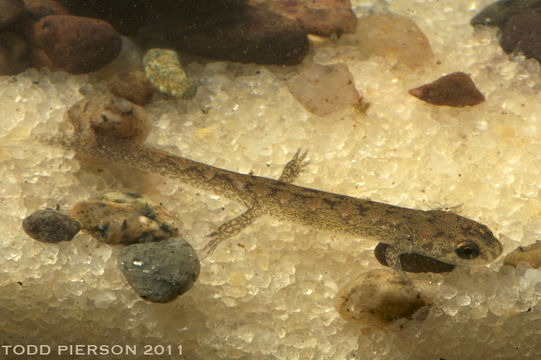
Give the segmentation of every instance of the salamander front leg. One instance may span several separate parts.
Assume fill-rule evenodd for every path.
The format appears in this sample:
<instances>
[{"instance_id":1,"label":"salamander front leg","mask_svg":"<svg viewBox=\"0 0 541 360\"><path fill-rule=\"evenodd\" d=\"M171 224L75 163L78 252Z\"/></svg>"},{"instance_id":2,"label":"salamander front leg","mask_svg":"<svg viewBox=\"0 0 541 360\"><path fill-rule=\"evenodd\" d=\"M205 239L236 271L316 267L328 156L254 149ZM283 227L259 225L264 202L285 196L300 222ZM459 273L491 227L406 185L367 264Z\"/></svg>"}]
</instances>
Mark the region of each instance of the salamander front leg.
<instances>
[{"instance_id":1,"label":"salamander front leg","mask_svg":"<svg viewBox=\"0 0 541 360\"><path fill-rule=\"evenodd\" d=\"M221 242L237 234L253 222L258 217L262 214L261 207L257 204L240 215L224 223L209 235L210 239L206 246L202 250L206 256L210 255Z\"/></svg>"},{"instance_id":2,"label":"salamander front leg","mask_svg":"<svg viewBox=\"0 0 541 360\"><path fill-rule=\"evenodd\" d=\"M309 163L309 161L305 161L306 155L307 157L308 152L307 150L301 153L301 149L298 149L292 159L287 163L282 172L278 180L283 182L290 183L294 182L304 167L306 167Z\"/></svg>"}]
</instances>

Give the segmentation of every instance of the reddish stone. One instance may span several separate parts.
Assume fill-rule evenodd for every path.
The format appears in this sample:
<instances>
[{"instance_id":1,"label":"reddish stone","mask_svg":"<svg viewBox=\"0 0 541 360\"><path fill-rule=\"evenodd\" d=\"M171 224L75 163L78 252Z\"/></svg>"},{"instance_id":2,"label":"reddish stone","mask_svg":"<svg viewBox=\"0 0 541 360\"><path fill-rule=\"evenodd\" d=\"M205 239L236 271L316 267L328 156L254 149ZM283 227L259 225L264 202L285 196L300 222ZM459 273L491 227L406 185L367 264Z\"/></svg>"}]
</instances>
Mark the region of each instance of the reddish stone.
<instances>
[{"instance_id":1,"label":"reddish stone","mask_svg":"<svg viewBox=\"0 0 541 360\"><path fill-rule=\"evenodd\" d=\"M110 24L101 20L70 15L51 15L43 18L34 25L34 34L37 44L44 50L48 57L65 70L71 73L77 74L95 71L106 65L117 57L121 49L121 40L119 35Z\"/></svg>"},{"instance_id":2,"label":"reddish stone","mask_svg":"<svg viewBox=\"0 0 541 360\"><path fill-rule=\"evenodd\" d=\"M357 20L351 8L350 0L273 0L265 2L264 6L274 12L295 20L299 21L307 33L325 36L329 36L333 34L353 33L355 31Z\"/></svg>"},{"instance_id":3,"label":"reddish stone","mask_svg":"<svg viewBox=\"0 0 541 360\"><path fill-rule=\"evenodd\" d=\"M456 107L473 106L485 101L483 94L479 92L472 80L468 75L462 72L456 72L442 77L431 83L409 90L410 94L422 100L435 105L443 105Z\"/></svg>"}]
</instances>

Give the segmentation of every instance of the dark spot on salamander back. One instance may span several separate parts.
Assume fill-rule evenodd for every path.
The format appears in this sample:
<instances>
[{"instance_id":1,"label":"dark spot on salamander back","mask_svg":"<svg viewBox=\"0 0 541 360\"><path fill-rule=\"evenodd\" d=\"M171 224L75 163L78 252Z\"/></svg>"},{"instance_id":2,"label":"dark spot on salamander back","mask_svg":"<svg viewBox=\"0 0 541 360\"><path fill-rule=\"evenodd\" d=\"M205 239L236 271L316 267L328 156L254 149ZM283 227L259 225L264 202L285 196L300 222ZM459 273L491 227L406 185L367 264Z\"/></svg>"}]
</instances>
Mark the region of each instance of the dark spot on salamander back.
<instances>
[{"instance_id":1,"label":"dark spot on salamander back","mask_svg":"<svg viewBox=\"0 0 541 360\"><path fill-rule=\"evenodd\" d=\"M441 273L450 272L454 269L455 265L442 262L432 258L413 253L400 254L400 260L402 268L405 272L419 273L424 272ZM379 243L374 250L375 257L382 265L387 266L385 255L385 250L390 245L383 243Z\"/></svg>"}]
</instances>

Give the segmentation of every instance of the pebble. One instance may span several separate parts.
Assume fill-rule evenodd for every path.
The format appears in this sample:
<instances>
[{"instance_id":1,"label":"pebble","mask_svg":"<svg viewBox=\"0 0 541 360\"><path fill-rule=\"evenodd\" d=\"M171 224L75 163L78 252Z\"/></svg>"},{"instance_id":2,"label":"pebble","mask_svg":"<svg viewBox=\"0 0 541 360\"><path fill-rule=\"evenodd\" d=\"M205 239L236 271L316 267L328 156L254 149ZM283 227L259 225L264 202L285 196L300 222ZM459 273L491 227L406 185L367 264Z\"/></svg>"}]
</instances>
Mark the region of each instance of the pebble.
<instances>
[{"instance_id":1,"label":"pebble","mask_svg":"<svg viewBox=\"0 0 541 360\"><path fill-rule=\"evenodd\" d=\"M24 8L22 0L0 0L0 30L11 24L17 20L22 13Z\"/></svg>"},{"instance_id":2,"label":"pebble","mask_svg":"<svg viewBox=\"0 0 541 360\"><path fill-rule=\"evenodd\" d=\"M152 302L167 303L189 290L194 284L200 274L200 263L196 253L189 243L180 238L174 238L169 240L145 244L136 244L123 247L119 252L118 257L121 269L128 282L141 298Z\"/></svg>"},{"instance_id":3,"label":"pebble","mask_svg":"<svg viewBox=\"0 0 541 360\"><path fill-rule=\"evenodd\" d=\"M526 9L530 9L541 8L541 0L501 0L503 1L498 1L485 7L482 11L471 19L470 24L474 26L480 25L495 26L503 30L507 21L513 16L521 12Z\"/></svg>"},{"instance_id":4,"label":"pebble","mask_svg":"<svg viewBox=\"0 0 541 360\"><path fill-rule=\"evenodd\" d=\"M351 8L350 0L271 0L263 3L262 6L273 12L297 21L301 24L307 33L323 36L330 36L333 34L341 35L345 33L354 33L357 23L357 19Z\"/></svg>"},{"instance_id":5,"label":"pebble","mask_svg":"<svg viewBox=\"0 0 541 360\"><path fill-rule=\"evenodd\" d=\"M165 240L178 235L178 229L174 219L163 206L159 205L143 195L132 193L111 192L103 195L93 200L79 202L71 209L71 216L81 223L81 228L98 240L110 244L128 244L152 242Z\"/></svg>"},{"instance_id":6,"label":"pebble","mask_svg":"<svg viewBox=\"0 0 541 360\"><path fill-rule=\"evenodd\" d=\"M198 31L187 34L179 31L178 25L173 22L167 29L167 35L176 49L212 59L219 60L275 65L295 65L300 63L308 53L309 43L305 30L298 22L265 9L244 4L240 4L226 9L221 13L212 15L227 20L219 22L212 27L207 26Z\"/></svg>"},{"instance_id":7,"label":"pebble","mask_svg":"<svg viewBox=\"0 0 541 360\"><path fill-rule=\"evenodd\" d=\"M412 20L406 17L392 14L374 14L359 18L355 35L358 37L359 45L363 52L369 56L379 56L383 57L392 64L395 68L407 70L415 70L420 69L431 63L433 59L433 54L428 40L426 37Z\"/></svg>"},{"instance_id":8,"label":"pebble","mask_svg":"<svg viewBox=\"0 0 541 360\"><path fill-rule=\"evenodd\" d=\"M500 44L502 48L506 53L519 52L523 53L526 58L534 58L539 62L541 62L541 9L527 9L511 17L506 23L500 40Z\"/></svg>"},{"instance_id":9,"label":"pebble","mask_svg":"<svg viewBox=\"0 0 541 360\"><path fill-rule=\"evenodd\" d=\"M119 139L130 139L136 142L142 142L149 133L149 129L146 118L146 113L143 108L130 102L127 100L109 95L91 96L76 103L68 110L68 117L74 127L76 135L86 139L94 139L97 135L101 140L108 139L114 142Z\"/></svg>"},{"instance_id":10,"label":"pebble","mask_svg":"<svg viewBox=\"0 0 541 360\"><path fill-rule=\"evenodd\" d=\"M23 229L32 238L39 241L49 243L57 243L61 241L70 241L79 231L81 227L79 223L71 217L49 208L42 210L37 210L23 220Z\"/></svg>"},{"instance_id":11,"label":"pebble","mask_svg":"<svg viewBox=\"0 0 541 360\"><path fill-rule=\"evenodd\" d=\"M49 15L53 15L68 14L68 10L61 4L57 1L53 0L24 0L24 7L27 14L33 19L37 21L44 17Z\"/></svg>"},{"instance_id":12,"label":"pebble","mask_svg":"<svg viewBox=\"0 0 541 360\"><path fill-rule=\"evenodd\" d=\"M146 76L154 88L161 93L174 97L186 99L190 99L196 94L197 88L196 84L192 79L188 78L181 65L175 50L154 48L147 51L143 58L143 66Z\"/></svg>"},{"instance_id":13,"label":"pebble","mask_svg":"<svg viewBox=\"0 0 541 360\"><path fill-rule=\"evenodd\" d=\"M432 258L413 253L408 254L406 253L400 255L400 261L402 268L405 272L419 273L423 273L427 272L436 273L450 272L454 269L455 265L442 262ZM376 259L384 266L388 266L385 257L385 250L390 245L383 243L378 243L374 250Z\"/></svg>"},{"instance_id":14,"label":"pebble","mask_svg":"<svg viewBox=\"0 0 541 360\"><path fill-rule=\"evenodd\" d=\"M515 267L520 263L524 262L528 263L531 267L536 269L541 266L541 241L538 240L536 243L525 246L520 246L505 256L503 264L508 265Z\"/></svg>"},{"instance_id":15,"label":"pebble","mask_svg":"<svg viewBox=\"0 0 541 360\"><path fill-rule=\"evenodd\" d=\"M24 71L29 66L27 56L28 58L28 49L25 41L19 36L10 32L2 32L0 35L0 75L12 75Z\"/></svg>"},{"instance_id":16,"label":"pebble","mask_svg":"<svg viewBox=\"0 0 541 360\"><path fill-rule=\"evenodd\" d=\"M345 321L368 327L384 328L393 324L397 319L409 319L422 307L427 304L421 295L415 288L412 283L404 280L393 271L385 269L376 269L364 273L340 289L335 299L335 308Z\"/></svg>"},{"instance_id":17,"label":"pebble","mask_svg":"<svg viewBox=\"0 0 541 360\"><path fill-rule=\"evenodd\" d=\"M109 89L113 95L127 100L138 105L143 106L151 102L153 91L152 85L145 75L142 71L133 71L131 72L122 72L114 74L109 81Z\"/></svg>"},{"instance_id":18,"label":"pebble","mask_svg":"<svg viewBox=\"0 0 541 360\"><path fill-rule=\"evenodd\" d=\"M454 107L473 106L485 101L483 94L477 89L474 83L468 75L462 72L456 72L444 76L432 82L410 90L408 92L419 99L434 105L441 105Z\"/></svg>"},{"instance_id":19,"label":"pebble","mask_svg":"<svg viewBox=\"0 0 541 360\"><path fill-rule=\"evenodd\" d=\"M319 116L324 116L355 104L359 104L362 100L354 85L354 79L345 64L340 63L331 65L314 65L304 71L287 85L291 93L308 111Z\"/></svg>"},{"instance_id":20,"label":"pebble","mask_svg":"<svg viewBox=\"0 0 541 360\"><path fill-rule=\"evenodd\" d=\"M115 59L121 51L121 40L119 35L111 25L102 20L69 15L50 15L43 18L34 25L34 36L38 45L43 49L49 58L65 71L76 74L92 72L101 68Z\"/></svg>"}]
</instances>

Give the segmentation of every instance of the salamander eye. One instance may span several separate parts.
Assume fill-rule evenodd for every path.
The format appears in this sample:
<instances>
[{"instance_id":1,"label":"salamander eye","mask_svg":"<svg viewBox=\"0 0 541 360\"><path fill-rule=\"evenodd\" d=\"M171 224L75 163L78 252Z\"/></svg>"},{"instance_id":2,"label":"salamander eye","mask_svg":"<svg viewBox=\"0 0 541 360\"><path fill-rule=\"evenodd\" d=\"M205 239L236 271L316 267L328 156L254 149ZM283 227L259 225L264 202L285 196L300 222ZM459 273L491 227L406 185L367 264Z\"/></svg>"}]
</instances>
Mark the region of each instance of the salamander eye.
<instances>
[{"instance_id":1,"label":"salamander eye","mask_svg":"<svg viewBox=\"0 0 541 360\"><path fill-rule=\"evenodd\" d=\"M465 241L465 242L460 243L455 250L455 252L458 256L459 257L466 260L473 259L479 256L480 252L478 245L473 242L469 241Z\"/></svg>"}]
</instances>

